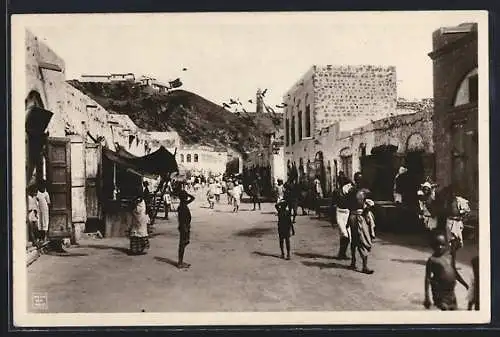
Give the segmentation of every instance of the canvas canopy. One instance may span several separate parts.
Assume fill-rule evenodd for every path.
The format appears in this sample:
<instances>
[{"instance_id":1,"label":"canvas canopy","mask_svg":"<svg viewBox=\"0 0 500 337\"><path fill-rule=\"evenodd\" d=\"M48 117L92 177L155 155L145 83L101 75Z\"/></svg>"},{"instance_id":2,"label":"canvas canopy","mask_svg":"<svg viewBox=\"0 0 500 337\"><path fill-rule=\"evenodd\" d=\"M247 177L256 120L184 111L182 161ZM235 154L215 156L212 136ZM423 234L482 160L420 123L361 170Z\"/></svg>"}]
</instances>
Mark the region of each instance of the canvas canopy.
<instances>
[{"instance_id":1,"label":"canvas canopy","mask_svg":"<svg viewBox=\"0 0 500 337\"><path fill-rule=\"evenodd\" d=\"M174 155L162 146L156 151L145 156L137 157L123 149L119 147L116 152L108 149L103 149L103 153L107 158L120 166L127 171L138 175L150 178L155 179L159 176L166 177L170 175L171 173L179 171Z\"/></svg>"}]
</instances>

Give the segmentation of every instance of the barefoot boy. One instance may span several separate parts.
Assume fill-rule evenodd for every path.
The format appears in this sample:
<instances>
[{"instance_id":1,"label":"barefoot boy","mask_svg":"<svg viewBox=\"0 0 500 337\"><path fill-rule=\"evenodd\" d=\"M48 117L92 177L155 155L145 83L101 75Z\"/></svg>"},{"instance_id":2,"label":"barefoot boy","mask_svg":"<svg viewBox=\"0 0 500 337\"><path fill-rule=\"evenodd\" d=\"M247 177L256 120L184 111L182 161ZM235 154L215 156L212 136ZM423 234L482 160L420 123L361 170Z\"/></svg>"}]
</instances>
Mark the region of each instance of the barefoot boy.
<instances>
[{"instance_id":1,"label":"barefoot boy","mask_svg":"<svg viewBox=\"0 0 500 337\"><path fill-rule=\"evenodd\" d=\"M429 308L431 305L429 294L429 285L431 288L433 301L435 306L444 311L451 310L457 310L457 302L455 294L455 288L457 279L464 287L468 288L468 286L456 269L449 256L447 246L448 248L446 237L442 234L438 234L433 241L433 254L428 260L426 265L425 286L425 299L424 304L425 308Z\"/></svg>"},{"instance_id":2,"label":"barefoot boy","mask_svg":"<svg viewBox=\"0 0 500 337\"><path fill-rule=\"evenodd\" d=\"M179 200L179 205L177 210L178 214L178 221L179 225L178 228L180 236L179 238L178 261L178 268L187 268L191 265L183 261L185 248L190 242L191 214L190 210L188 206L191 202L195 200L193 196L186 192L184 188L179 188L177 193Z\"/></svg>"}]
</instances>

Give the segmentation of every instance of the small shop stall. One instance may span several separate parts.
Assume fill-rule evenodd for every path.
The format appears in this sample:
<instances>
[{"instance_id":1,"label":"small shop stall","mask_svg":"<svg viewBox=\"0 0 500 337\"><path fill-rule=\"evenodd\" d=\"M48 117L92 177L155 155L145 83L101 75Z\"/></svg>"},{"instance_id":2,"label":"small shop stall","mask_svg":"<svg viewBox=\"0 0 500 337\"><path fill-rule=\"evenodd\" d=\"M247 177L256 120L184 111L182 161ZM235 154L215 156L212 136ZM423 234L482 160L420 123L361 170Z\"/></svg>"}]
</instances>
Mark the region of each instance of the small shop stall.
<instances>
[{"instance_id":1,"label":"small shop stall","mask_svg":"<svg viewBox=\"0 0 500 337\"><path fill-rule=\"evenodd\" d=\"M164 189L172 173L178 172L178 167L173 154L163 147L156 151L143 157L137 157L120 148L116 151L112 151L108 149L103 149L103 195L102 195L104 218L104 224L103 233L105 237L117 237L126 236L126 231L132 219L132 200L137 197L143 195L143 190L142 183L144 178L157 179L159 176L161 180L155 191L150 191L156 194ZM152 223L158 210L154 210L153 214Z\"/></svg>"}]
</instances>

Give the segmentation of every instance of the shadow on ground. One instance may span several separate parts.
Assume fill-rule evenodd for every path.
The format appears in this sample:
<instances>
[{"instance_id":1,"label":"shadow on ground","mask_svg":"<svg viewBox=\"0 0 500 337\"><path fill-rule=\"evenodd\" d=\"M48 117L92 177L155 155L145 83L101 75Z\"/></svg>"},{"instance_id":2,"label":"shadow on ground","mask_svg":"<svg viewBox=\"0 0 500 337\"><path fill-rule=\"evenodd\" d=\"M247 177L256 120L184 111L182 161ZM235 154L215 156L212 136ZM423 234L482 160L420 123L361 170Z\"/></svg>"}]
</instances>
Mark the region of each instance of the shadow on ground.
<instances>
[{"instance_id":1,"label":"shadow on ground","mask_svg":"<svg viewBox=\"0 0 500 337\"><path fill-rule=\"evenodd\" d=\"M103 249L111 249L125 254L129 255L129 251L130 252L128 248L111 246L99 244L87 244L85 245L81 245L80 248L84 248Z\"/></svg>"},{"instance_id":2,"label":"shadow on ground","mask_svg":"<svg viewBox=\"0 0 500 337\"><path fill-rule=\"evenodd\" d=\"M252 254L261 256L266 257L272 257L276 258L281 259L281 256L278 254L267 253L263 252L256 251L252 252Z\"/></svg>"},{"instance_id":3,"label":"shadow on ground","mask_svg":"<svg viewBox=\"0 0 500 337\"><path fill-rule=\"evenodd\" d=\"M270 233L274 232L274 228L264 227L266 228L259 227L255 227L257 228L252 228L239 231L234 234L235 236L254 237L261 237Z\"/></svg>"},{"instance_id":4,"label":"shadow on ground","mask_svg":"<svg viewBox=\"0 0 500 337\"><path fill-rule=\"evenodd\" d=\"M168 258L155 256L154 258L155 260L169 264L177 268L178 262Z\"/></svg>"},{"instance_id":5,"label":"shadow on ground","mask_svg":"<svg viewBox=\"0 0 500 337\"><path fill-rule=\"evenodd\" d=\"M431 249L429 243L429 237L424 233L401 233L381 232L377 234L377 238L376 245L385 246L399 246L411 248L426 253L431 254ZM464 243L464 247L457 251L457 262L469 265L471 264L471 259L478 254L478 246L472 241L466 240Z\"/></svg>"},{"instance_id":6,"label":"shadow on ground","mask_svg":"<svg viewBox=\"0 0 500 337\"><path fill-rule=\"evenodd\" d=\"M334 258L332 256L328 256L323 254L311 253L306 253L296 252L293 254L303 258L314 258L312 259L321 258L330 259Z\"/></svg>"},{"instance_id":7,"label":"shadow on ground","mask_svg":"<svg viewBox=\"0 0 500 337\"><path fill-rule=\"evenodd\" d=\"M66 252L49 252L45 254L50 256L67 257L80 257L89 256L89 254L85 253Z\"/></svg>"},{"instance_id":8,"label":"shadow on ground","mask_svg":"<svg viewBox=\"0 0 500 337\"><path fill-rule=\"evenodd\" d=\"M302 261L302 264L306 265L304 266L314 267L318 267L321 269L332 269L330 268L339 269L343 269L350 270L349 266L347 265L343 265L338 263L332 262L327 263L321 262Z\"/></svg>"},{"instance_id":9,"label":"shadow on ground","mask_svg":"<svg viewBox=\"0 0 500 337\"><path fill-rule=\"evenodd\" d=\"M392 261L409 264L426 265L426 260L416 259L391 259L391 261Z\"/></svg>"}]
</instances>

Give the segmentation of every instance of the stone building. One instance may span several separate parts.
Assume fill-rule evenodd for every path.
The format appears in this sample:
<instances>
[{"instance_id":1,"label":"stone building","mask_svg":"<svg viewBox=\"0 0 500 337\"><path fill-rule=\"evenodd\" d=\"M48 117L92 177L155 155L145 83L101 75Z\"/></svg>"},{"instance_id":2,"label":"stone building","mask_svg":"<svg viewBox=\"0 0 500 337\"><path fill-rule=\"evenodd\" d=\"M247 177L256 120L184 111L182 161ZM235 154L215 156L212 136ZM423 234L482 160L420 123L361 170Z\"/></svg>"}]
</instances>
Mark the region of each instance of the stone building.
<instances>
[{"instance_id":1,"label":"stone building","mask_svg":"<svg viewBox=\"0 0 500 337\"><path fill-rule=\"evenodd\" d=\"M66 82L64 61L44 43L27 30L25 36L25 111L27 123L31 120L35 121L48 118L48 126L36 122L26 126L26 139L28 149L26 159L26 183L36 183L46 179L52 202L49 231L52 237L71 237L74 241L90 222L103 220L102 198L104 185L109 185L111 190L115 189L116 179L107 180L103 178L103 172L107 170L115 177L116 165L106 167L102 154L102 149L106 148L112 151L117 151L117 145L124 150L130 150L139 156L146 154L146 148L131 148L128 129L137 129L136 125L126 125L121 121L113 121L108 112L95 101ZM147 143L149 138L148 134L140 131L138 135L139 142ZM115 125L119 130L114 133L111 125ZM37 146L36 151L32 151L33 146ZM40 138L41 133L45 133L44 137Z\"/></svg>"},{"instance_id":2,"label":"stone building","mask_svg":"<svg viewBox=\"0 0 500 337\"><path fill-rule=\"evenodd\" d=\"M338 174L342 170L351 180L355 172L359 171L363 172L367 182L374 191L375 196L381 200L392 200L392 183L397 170L402 165L406 165L413 175L416 183L420 182L426 177L434 177L432 109L425 109L417 112L391 116L371 122L360 127L352 128L347 124L340 122L335 123L321 130L314 138L301 143L301 147L291 159L287 159L286 167L296 166L299 178L304 178L309 182L319 175L324 190L327 195L334 190Z\"/></svg>"},{"instance_id":3,"label":"stone building","mask_svg":"<svg viewBox=\"0 0 500 337\"><path fill-rule=\"evenodd\" d=\"M285 143L285 162L288 167L295 165L301 171L307 170L307 160L314 162L314 155L308 154L306 149L316 146L318 136L322 133L324 129L335 123L342 122L341 129L351 129L368 123L372 120L376 120L396 114L397 110L396 73L395 67L385 67L369 65L355 66L319 66L315 65L284 95L284 102L286 106L284 113ZM325 189L327 183L325 179L321 179Z\"/></svg>"},{"instance_id":4,"label":"stone building","mask_svg":"<svg viewBox=\"0 0 500 337\"><path fill-rule=\"evenodd\" d=\"M452 184L459 188L466 198L470 200L473 208L478 209L478 176L479 172L478 157L478 47L477 23L465 23L454 27L439 28L432 34L433 48L429 55L433 62L434 84L434 138L436 158L436 182L442 187Z\"/></svg>"}]
</instances>

